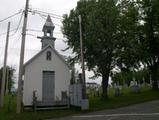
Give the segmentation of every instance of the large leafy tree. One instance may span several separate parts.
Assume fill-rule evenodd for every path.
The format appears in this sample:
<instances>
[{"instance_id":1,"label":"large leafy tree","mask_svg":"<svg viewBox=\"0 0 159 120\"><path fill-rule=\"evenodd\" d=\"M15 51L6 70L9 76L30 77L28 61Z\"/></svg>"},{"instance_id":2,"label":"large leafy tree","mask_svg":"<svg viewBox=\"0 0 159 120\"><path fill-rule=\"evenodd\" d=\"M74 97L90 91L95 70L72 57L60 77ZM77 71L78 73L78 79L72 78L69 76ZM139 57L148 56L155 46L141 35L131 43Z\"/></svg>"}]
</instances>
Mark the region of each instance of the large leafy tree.
<instances>
[{"instance_id":1,"label":"large leafy tree","mask_svg":"<svg viewBox=\"0 0 159 120\"><path fill-rule=\"evenodd\" d=\"M82 15L82 29L83 33L84 49L84 54L86 65L87 65L89 69L94 71L96 76L102 76L102 83L103 95L102 93L103 98L107 98L107 90L109 77L112 69L115 65L117 44L118 33L117 29L118 25L119 11L117 7L117 1L115 0L89 0L91 1L86 0L83 0L79 1L76 8L70 11L70 14L64 16L63 25L63 33L68 40L67 43L73 50L76 53L77 57L80 56L79 48L80 44L79 39L79 30L78 15Z\"/></svg>"},{"instance_id":2,"label":"large leafy tree","mask_svg":"<svg viewBox=\"0 0 159 120\"><path fill-rule=\"evenodd\" d=\"M118 7L120 11L120 15L118 31L120 33L119 36L118 40L120 40L120 42L118 42L119 48L117 53L118 55L117 61L117 65L121 70L125 72L127 69L127 73L128 72L133 69L139 67L139 52L138 52L140 49L138 35L138 31L140 22L139 19L140 19L139 14L139 7L135 1L125 0L121 0L118 5L120 7Z\"/></svg>"},{"instance_id":3,"label":"large leafy tree","mask_svg":"<svg viewBox=\"0 0 159 120\"><path fill-rule=\"evenodd\" d=\"M140 6L138 5L136 1L124 0L119 0L118 3L118 8L120 12L119 16L118 31L119 35L118 40L118 48L116 53L117 55L116 61L116 65L118 69L117 73L115 72L112 73L116 73L112 75L113 79L113 83L115 81L120 81L120 83L125 84L126 82L129 86L130 81L134 79L132 78L135 78L135 74L134 73L139 70L141 65L140 56L140 48L139 33L138 31L140 30L140 17L139 10Z\"/></svg>"},{"instance_id":4,"label":"large leafy tree","mask_svg":"<svg viewBox=\"0 0 159 120\"><path fill-rule=\"evenodd\" d=\"M159 28L159 1L157 0L140 0L139 3L142 9L141 10L142 14L141 15L143 21L143 25L141 26L140 35L140 41L141 45L140 58L143 64L149 68L153 83L153 87L154 89L158 89L158 81L159 73L158 75L159 63Z\"/></svg>"},{"instance_id":5,"label":"large leafy tree","mask_svg":"<svg viewBox=\"0 0 159 120\"><path fill-rule=\"evenodd\" d=\"M157 0L131 0L133 1L126 0L122 0L119 2L120 15L120 20L121 20L119 29L121 41L119 52L118 51L119 56L117 60L118 66L121 70L125 70L130 71L128 70L138 69L138 71L141 67L141 65L149 69L153 83L153 87L154 89L158 89L158 79L159 75L158 71L159 67L159 47L158 49L159 43L159 1Z\"/></svg>"}]
</instances>

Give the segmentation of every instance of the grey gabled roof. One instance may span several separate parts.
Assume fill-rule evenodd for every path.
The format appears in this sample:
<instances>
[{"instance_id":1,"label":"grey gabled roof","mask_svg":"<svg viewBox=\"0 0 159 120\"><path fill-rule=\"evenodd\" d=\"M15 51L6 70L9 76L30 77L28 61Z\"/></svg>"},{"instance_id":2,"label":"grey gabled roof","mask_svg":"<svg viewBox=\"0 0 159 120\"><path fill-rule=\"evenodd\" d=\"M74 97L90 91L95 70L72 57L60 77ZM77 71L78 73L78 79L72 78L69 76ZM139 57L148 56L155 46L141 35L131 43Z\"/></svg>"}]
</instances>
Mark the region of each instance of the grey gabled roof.
<instances>
[{"instance_id":1,"label":"grey gabled roof","mask_svg":"<svg viewBox=\"0 0 159 120\"><path fill-rule=\"evenodd\" d=\"M55 54L65 63L68 68L70 68L70 67L64 59L54 48L49 45L48 45L44 48L38 53L28 61L24 64L24 68L29 64L40 55L48 48L50 47Z\"/></svg>"}]
</instances>

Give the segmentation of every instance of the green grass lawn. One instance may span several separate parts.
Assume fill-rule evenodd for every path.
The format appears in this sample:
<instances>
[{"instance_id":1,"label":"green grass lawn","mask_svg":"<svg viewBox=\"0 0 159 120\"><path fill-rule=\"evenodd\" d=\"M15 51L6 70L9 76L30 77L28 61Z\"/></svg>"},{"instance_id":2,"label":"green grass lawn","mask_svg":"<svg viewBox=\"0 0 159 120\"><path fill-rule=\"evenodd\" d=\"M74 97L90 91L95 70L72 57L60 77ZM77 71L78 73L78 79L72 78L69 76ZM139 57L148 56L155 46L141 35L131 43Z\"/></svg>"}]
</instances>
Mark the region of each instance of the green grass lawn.
<instances>
[{"instance_id":1,"label":"green grass lawn","mask_svg":"<svg viewBox=\"0 0 159 120\"><path fill-rule=\"evenodd\" d=\"M148 91L142 91L139 93L133 93L129 94L131 93L124 94L119 97L113 97L113 96L111 97L107 100L101 100L101 98L95 98L90 100L90 111L94 111L106 109L110 109L117 108L130 105L133 104L149 101L155 100L159 100L159 93L158 91L154 91L150 90Z\"/></svg>"},{"instance_id":2,"label":"green grass lawn","mask_svg":"<svg viewBox=\"0 0 159 120\"><path fill-rule=\"evenodd\" d=\"M24 112L20 114L16 114L16 105L15 100L16 102L15 95L12 99L11 96L7 96L6 98L5 96L5 106L2 108L0 108L0 120L41 120L51 118L59 117L82 113L79 109L75 108L73 108L62 110L58 110L40 111L35 112L29 111L24 111ZM99 98L91 98L90 101L90 110L86 112L93 111L94 111L106 109L111 109L129 105L143 102L148 101L159 99L159 92L145 89L144 89L139 93L130 93L129 90L124 90L122 93L123 93L121 96L119 97L115 97L112 95L111 94L109 99L104 101ZM8 105L10 99L11 101L10 107ZM112 93L113 95L113 90ZM8 109L10 108L10 110Z\"/></svg>"},{"instance_id":3,"label":"green grass lawn","mask_svg":"<svg viewBox=\"0 0 159 120\"><path fill-rule=\"evenodd\" d=\"M74 114L80 113L80 109L78 108L63 109L59 110L45 110L33 112L33 110L26 110L24 111L20 114L16 114L16 96L10 97L12 96L8 96L6 97L5 98L5 104L3 108L0 108L0 120L40 120L58 117L66 116ZM11 103L9 107L8 105L9 101L11 98L12 102Z\"/></svg>"}]
</instances>

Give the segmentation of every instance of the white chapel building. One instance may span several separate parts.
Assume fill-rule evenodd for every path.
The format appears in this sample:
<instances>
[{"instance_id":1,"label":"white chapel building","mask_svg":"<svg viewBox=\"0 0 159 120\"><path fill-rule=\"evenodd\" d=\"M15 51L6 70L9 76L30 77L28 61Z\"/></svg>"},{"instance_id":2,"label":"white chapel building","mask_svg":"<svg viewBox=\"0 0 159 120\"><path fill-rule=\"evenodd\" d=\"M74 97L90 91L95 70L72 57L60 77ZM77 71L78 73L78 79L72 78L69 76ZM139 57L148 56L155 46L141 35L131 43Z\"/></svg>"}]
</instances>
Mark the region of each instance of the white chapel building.
<instances>
[{"instance_id":1,"label":"white chapel building","mask_svg":"<svg viewBox=\"0 0 159 120\"><path fill-rule=\"evenodd\" d=\"M44 34L43 37L38 37L41 39L42 47L40 52L38 53L32 58L27 62L25 63L24 68L24 74L23 93L23 102L24 106L29 106L33 105L33 92L36 92L37 101L38 101L47 105L53 105L56 101L60 101L62 98L62 92L64 92L68 94L69 87L71 75L70 74L70 70L68 65L65 61L63 57L55 50L55 42L56 38L53 37L53 32L55 27L49 15L45 23L42 30Z\"/></svg>"}]
</instances>

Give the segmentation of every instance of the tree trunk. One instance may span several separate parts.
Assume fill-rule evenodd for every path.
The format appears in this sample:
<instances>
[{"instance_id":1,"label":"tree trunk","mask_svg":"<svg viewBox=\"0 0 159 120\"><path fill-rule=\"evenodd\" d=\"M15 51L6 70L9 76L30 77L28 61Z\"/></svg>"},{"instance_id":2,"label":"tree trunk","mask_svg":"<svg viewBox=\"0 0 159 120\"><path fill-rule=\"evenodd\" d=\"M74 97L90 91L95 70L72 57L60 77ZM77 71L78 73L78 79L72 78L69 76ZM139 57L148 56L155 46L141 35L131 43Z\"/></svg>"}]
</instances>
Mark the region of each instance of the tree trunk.
<instances>
[{"instance_id":1,"label":"tree trunk","mask_svg":"<svg viewBox=\"0 0 159 120\"><path fill-rule=\"evenodd\" d=\"M154 66L150 68L151 75L152 81L152 86L154 90L158 90L158 76L157 72L158 70L158 66Z\"/></svg>"},{"instance_id":2,"label":"tree trunk","mask_svg":"<svg viewBox=\"0 0 159 120\"><path fill-rule=\"evenodd\" d=\"M109 77L109 73L102 73L102 97L103 99L107 99L108 97L108 87Z\"/></svg>"}]
</instances>

